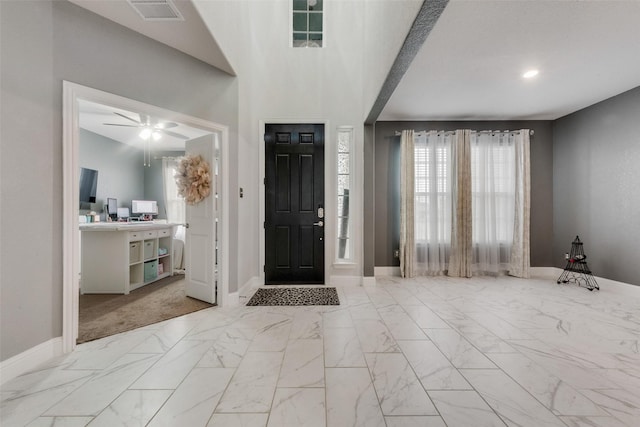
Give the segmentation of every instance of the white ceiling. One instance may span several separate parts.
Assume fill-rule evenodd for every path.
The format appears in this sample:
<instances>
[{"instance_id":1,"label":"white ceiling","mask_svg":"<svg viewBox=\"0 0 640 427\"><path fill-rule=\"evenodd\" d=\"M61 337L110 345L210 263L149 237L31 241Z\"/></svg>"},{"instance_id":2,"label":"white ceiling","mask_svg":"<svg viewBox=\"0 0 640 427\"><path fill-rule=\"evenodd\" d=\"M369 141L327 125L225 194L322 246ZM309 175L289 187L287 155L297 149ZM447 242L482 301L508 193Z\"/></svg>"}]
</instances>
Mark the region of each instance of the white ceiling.
<instances>
[{"instance_id":1,"label":"white ceiling","mask_svg":"<svg viewBox=\"0 0 640 427\"><path fill-rule=\"evenodd\" d=\"M190 0L171 0L184 19L177 21L144 21L127 0L68 0L73 3L108 19L185 53L230 74L235 76L235 72L222 50L204 23Z\"/></svg>"},{"instance_id":2,"label":"white ceiling","mask_svg":"<svg viewBox=\"0 0 640 427\"><path fill-rule=\"evenodd\" d=\"M555 119L640 85L640 0L451 0L377 120L448 120ZM192 16L186 25L142 21L125 0L70 0L79 5L229 72L234 73L219 45L206 28L214 23L204 22L189 0L175 0L176 4L185 17ZM530 68L539 68L539 76L527 81L520 76ZM416 0L379 0L367 3L367 8L394 2ZM406 33L408 27L396 30ZM209 54L215 58L204 59Z\"/></svg>"},{"instance_id":3,"label":"white ceiling","mask_svg":"<svg viewBox=\"0 0 640 427\"><path fill-rule=\"evenodd\" d=\"M378 120L555 119L640 85L640 1L506 0L451 0L381 114ZM522 79L522 74L533 67L541 72L535 79Z\"/></svg>"},{"instance_id":4,"label":"white ceiling","mask_svg":"<svg viewBox=\"0 0 640 427\"><path fill-rule=\"evenodd\" d=\"M91 102L80 99L79 104L79 123L81 128L111 139L118 142L133 146L140 149L144 149L144 141L139 136L141 129L134 122L116 114L121 114L140 122L140 114ZM167 129L168 132L182 135L187 138L178 138L163 132L162 137L157 141L150 141L152 151L184 151L186 140L209 134L209 132L191 127L175 122L177 126ZM167 121L157 117L151 117L151 123L161 123ZM105 123L132 125L135 127L105 125Z\"/></svg>"}]
</instances>

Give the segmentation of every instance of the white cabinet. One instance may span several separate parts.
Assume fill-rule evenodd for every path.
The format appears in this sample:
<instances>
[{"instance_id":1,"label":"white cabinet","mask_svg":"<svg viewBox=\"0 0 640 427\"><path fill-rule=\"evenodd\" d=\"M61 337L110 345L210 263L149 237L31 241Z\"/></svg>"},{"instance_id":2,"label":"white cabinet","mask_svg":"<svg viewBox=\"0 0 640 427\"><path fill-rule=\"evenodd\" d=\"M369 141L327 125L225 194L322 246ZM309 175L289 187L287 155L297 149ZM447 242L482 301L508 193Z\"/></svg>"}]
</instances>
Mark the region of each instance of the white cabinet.
<instances>
[{"instance_id":1,"label":"white cabinet","mask_svg":"<svg viewBox=\"0 0 640 427\"><path fill-rule=\"evenodd\" d=\"M108 293L127 294L132 290L174 274L173 273L173 224L136 224L102 223L81 226L82 251L81 256L81 290L82 294L99 293Z\"/></svg>"}]
</instances>

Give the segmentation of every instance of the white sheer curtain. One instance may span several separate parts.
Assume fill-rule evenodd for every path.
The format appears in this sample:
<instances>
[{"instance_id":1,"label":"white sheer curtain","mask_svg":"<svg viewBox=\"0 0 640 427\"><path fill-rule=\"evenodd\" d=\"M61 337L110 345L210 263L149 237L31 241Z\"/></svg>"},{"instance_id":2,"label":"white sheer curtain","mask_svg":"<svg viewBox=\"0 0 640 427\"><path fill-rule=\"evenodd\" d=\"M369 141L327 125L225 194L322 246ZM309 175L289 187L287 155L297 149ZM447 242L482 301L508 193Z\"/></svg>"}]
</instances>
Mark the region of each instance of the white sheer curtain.
<instances>
[{"instance_id":1,"label":"white sheer curtain","mask_svg":"<svg viewBox=\"0 0 640 427\"><path fill-rule=\"evenodd\" d=\"M434 275L445 274L448 268L452 231L452 212L453 152L452 148L456 137L455 133L430 131L416 134L414 138L415 143L414 154L415 152L414 217L415 253L414 272L418 275Z\"/></svg>"},{"instance_id":2,"label":"white sheer curtain","mask_svg":"<svg viewBox=\"0 0 640 427\"><path fill-rule=\"evenodd\" d=\"M167 220L169 223L182 224L186 223L185 211L186 207L184 198L178 196L178 192L174 176L177 165L177 159L164 157L162 161L163 169L163 184L165 205ZM181 225L174 228L176 229L174 238L185 241L185 227Z\"/></svg>"},{"instance_id":3,"label":"white sheer curtain","mask_svg":"<svg viewBox=\"0 0 640 427\"><path fill-rule=\"evenodd\" d=\"M515 198L515 132L478 132L471 134L472 217L472 240L473 244L472 271L477 274L482 273L497 274L508 270L511 248L513 241Z\"/></svg>"}]
</instances>

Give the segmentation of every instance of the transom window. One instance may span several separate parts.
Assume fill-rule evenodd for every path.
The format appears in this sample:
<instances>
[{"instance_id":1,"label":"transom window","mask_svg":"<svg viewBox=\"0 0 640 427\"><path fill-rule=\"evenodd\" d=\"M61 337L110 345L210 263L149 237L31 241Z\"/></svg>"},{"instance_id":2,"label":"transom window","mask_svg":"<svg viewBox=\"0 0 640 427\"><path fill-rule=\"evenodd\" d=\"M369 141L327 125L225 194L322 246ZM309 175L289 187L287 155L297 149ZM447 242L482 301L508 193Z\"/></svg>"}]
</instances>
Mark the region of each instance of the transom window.
<instances>
[{"instance_id":1,"label":"transom window","mask_svg":"<svg viewBox=\"0 0 640 427\"><path fill-rule=\"evenodd\" d=\"M292 25L293 30L292 34L292 47L323 47L323 0L293 0Z\"/></svg>"}]
</instances>

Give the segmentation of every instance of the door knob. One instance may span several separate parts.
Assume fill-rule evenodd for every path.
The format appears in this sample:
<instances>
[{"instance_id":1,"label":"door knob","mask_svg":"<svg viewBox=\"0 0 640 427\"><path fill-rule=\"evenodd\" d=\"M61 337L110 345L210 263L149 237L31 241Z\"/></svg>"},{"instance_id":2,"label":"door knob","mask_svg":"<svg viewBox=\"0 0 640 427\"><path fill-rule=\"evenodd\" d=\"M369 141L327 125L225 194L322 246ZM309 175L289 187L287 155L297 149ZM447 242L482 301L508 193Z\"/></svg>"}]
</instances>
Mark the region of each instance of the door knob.
<instances>
[{"instance_id":1,"label":"door knob","mask_svg":"<svg viewBox=\"0 0 640 427\"><path fill-rule=\"evenodd\" d=\"M312 224L315 226L323 227L324 226L324 222L321 220Z\"/></svg>"}]
</instances>

